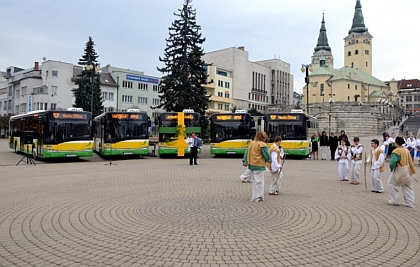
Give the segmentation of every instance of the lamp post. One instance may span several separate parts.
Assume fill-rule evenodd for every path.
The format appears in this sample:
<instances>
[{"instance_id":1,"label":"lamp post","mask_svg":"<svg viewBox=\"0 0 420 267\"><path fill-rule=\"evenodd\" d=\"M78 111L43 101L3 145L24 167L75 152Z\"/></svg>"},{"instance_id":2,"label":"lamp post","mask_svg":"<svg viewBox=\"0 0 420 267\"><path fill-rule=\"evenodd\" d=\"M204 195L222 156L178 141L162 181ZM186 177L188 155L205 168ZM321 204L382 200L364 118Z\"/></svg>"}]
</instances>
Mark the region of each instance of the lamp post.
<instances>
[{"instance_id":1,"label":"lamp post","mask_svg":"<svg viewBox=\"0 0 420 267\"><path fill-rule=\"evenodd\" d=\"M331 126L331 106L334 101L331 97L328 102L329 102L329 135L331 132L330 130Z\"/></svg>"},{"instance_id":2,"label":"lamp post","mask_svg":"<svg viewBox=\"0 0 420 267\"><path fill-rule=\"evenodd\" d=\"M94 115L93 109L94 105L94 80L95 74L99 72L100 70L100 66L94 63L89 61L88 63L90 63L85 67L86 71L90 72L90 76L91 94L91 104L90 111L92 114L92 118Z\"/></svg>"},{"instance_id":3,"label":"lamp post","mask_svg":"<svg viewBox=\"0 0 420 267\"><path fill-rule=\"evenodd\" d=\"M306 92L306 111L309 116L309 71L312 71L311 64L306 64L308 65L302 64L301 71L301 72L305 73Z\"/></svg>"}]
</instances>

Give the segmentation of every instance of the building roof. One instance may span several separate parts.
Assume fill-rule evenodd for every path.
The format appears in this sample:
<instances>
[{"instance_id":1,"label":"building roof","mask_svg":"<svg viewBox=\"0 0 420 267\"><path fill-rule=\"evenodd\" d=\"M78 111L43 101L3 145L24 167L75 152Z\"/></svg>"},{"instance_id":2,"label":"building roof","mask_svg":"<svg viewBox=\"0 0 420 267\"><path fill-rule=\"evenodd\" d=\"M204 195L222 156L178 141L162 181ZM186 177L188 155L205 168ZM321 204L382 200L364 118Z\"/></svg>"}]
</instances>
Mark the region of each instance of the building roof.
<instances>
[{"instance_id":1,"label":"building roof","mask_svg":"<svg viewBox=\"0 0 420 267\"><path fill-rule=\"evenodd\" d=\"M317 76L326 75L331 77L327 81L347 80L356 81L366 84L374 85L382 87L390 87L382 81L376 78L371 75L360 70L355 68L345 67L338 69L331 68L327 67L320 67L310 74L310 76Z\"/></svg>"},{"instance_id":2,"label":"building roof","mask_svg":"<svg viewBox=\"0 0 420 267\"><path fill-rule=\"evenodd\" d=\"M359 33L363 33L368 31L368 28L365 27L363 14L362 11L362 7L360 1L361 0L357 0L355 8L355 12L354 14L352 27L349 31L348 33L350 34L353 32Z\"/></svg>"},{"instance_id":3,"label":"building roof","mask_svg":"<svg viewBox=\"0 0 420 267\"><path fill-rule=\"evenodd\" d=\"M331 51L331 49L328 43L328 39L327 37L325 24L324 17L324 12L323 14L320 31L317 45L314 49L315 52L322 50Z\"/></svg>"},{"instance_id":4,"label":"building roof","mask_svg":"<svg viewBox=\"0 0 420 267\"><path fill-rule=\"evenodd\" d=\"M420 88L420 80L418 79L413 79L405 80L405 79L398 82L398 88L401 89L407 89Z\"/></svg>"},{"instance_id":5,"label":"building roof","mask_svg":"<svg viewBox=\"0 0 420 267\"><path fill-rule=\"evenodd\" d=\"M100 84L102 85L117 86L117 84L113 78L110 73L106 73L100 72ZM80 74L81 74L83 69L79 66L74 66L73 69L73 80L76 80Z\"/></svg>"}]
</instances>

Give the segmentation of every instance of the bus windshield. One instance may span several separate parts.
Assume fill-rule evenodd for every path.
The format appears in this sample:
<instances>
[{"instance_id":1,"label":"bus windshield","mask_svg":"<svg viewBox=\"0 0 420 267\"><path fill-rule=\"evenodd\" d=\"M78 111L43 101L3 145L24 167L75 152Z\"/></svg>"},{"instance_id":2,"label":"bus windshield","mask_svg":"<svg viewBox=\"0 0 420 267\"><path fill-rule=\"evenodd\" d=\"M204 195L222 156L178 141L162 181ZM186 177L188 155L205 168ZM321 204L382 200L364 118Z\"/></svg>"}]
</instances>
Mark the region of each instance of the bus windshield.
<instances>
[{"instance_id":1,"label":"bus windshield","mask_svg":"<svg viewBox=\"0 0 420 267\"><path fill-rule=\"evenodd\" d=\"M252 139L252 133L250 125L250 121L217 121L212 123L211 128L211 137L212 141L216 142L220 142L228 140L241 139Z\"/></svg>"},{"instance_id":2,"label":"bus windshield","mask_svg":"<svg viewBox=\"0 0 420 267\"><path fill-rule=\"evenodd\" d=\"M75 120L67 119L63 120L57 119L52 119L51 121L50 119L46 128L45 139L45 144L54 144L67 141L84 140L89 139L90 135L90 125L89 121L85 120Z\"/></svg>"},{"instance_id":3,"label":"bus windshield","mask_svg":"<svg viewBox=\"0 0 420 267\"><path fill-rule=\"evenodd\" d=\"M305 140L307 139L306 134L306 130L305 123L302 121L269 121L268 120L266 129L268 128L267 132L269 136L269 141L267 142L273 142L275 137L277 136L281 136L283 140Z\"/></svg>"},{"instance_id":4,"label":"bus windshield","mask_svg":"<svg viewBox=\"0 0 420 267\"><path fill-rule=\"evenodd\" d=\"M136 139L148 139L148 134L147 121L141 120L135 120L131 119L129 120L109 120L106 136L111 138L111 139L119 141L123 140Z\"/></svg>"}]
</instances>

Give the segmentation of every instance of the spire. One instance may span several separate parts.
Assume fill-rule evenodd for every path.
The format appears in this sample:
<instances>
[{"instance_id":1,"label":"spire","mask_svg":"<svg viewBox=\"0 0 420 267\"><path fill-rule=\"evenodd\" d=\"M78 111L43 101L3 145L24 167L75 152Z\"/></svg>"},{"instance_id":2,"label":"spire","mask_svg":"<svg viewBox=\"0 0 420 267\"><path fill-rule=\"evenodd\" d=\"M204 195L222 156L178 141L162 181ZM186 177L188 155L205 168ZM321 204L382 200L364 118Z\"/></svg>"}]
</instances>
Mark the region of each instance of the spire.
<instances>
[{"instance_id":1,"label":"spire","mask_svg":"<svg viewBox=\"0 0 420 267\"><path fill-rule=\"evenodd\" d=\"M315 52L322 50L331 51L331 48L329 47L325 24L324 17L324 12L323 14L321 26L320 32L319 34L317 46L314 48Z\"/></svg>"},{"instance_id":2,"label":"spire","mask_svg":"<svg viewBox=\"0 0 420 267\"><path fill-rule=\"evenodd\" d=\"M360 33L367 32L368 30L369 29L365 27L363 14L362 11L362 7L360 1L361 0L357 0L355 8L355 10L352 27L348 32L349 34L353 32Z\"/></svg>"}]
</instances>

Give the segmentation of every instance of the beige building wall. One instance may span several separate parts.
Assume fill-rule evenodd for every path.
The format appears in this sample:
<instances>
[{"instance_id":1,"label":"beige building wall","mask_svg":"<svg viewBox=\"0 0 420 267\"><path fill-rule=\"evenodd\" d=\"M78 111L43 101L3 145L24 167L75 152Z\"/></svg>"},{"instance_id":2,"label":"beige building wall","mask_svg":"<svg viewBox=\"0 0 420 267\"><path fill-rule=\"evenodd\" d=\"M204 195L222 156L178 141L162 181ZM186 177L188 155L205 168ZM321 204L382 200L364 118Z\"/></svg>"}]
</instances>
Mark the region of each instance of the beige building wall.
<instances>
[{"instance_id":1,"label":"beige building wall","mask_svg":"<svg viewBox=\"0 0 420 267\"><path fill-rule=\"evenodd\" d=\"M207 111L206 112L208 116L214 113L231 112L233 107L233 92L232 94L233 84L232 71L227 69L222 68L215 65L208 65L207 68L208 79L209 83L204 85L207 91L207 94L211 96Z\"/></svg>"},{"instance_id":2,"label":"beige building wall","mask_svg":"<svg viewBox=\"0 0 420 267\"><path fill-rule=\"evenodd\" d=\"M344 65L348 67L356 68L371 75L372 75L372 35L368 32L361 33L357 33L353 32L347 36L344 40Z\"/></svg>"}]
</instances>

